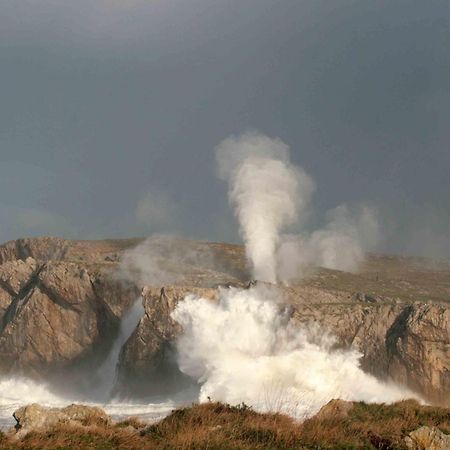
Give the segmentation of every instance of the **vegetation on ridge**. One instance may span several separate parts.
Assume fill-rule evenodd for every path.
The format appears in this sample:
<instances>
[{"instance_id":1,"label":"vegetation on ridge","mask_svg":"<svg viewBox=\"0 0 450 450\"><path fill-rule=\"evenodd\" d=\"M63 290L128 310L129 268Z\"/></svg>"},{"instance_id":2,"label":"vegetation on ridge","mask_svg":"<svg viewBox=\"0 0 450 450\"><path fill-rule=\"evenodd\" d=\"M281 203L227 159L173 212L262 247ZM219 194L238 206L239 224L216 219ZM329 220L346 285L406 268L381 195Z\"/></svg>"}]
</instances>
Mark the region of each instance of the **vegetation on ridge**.
<instances>
[{"instance_id":1,"label":"vegetation on ridge","mask_svg":"<svg viewBox=\"0 0 450 450\"><path fill-rule=\"evenodd\" d=\"M0 434L0 449L129 449L228 449L233 448L245 450L258 449L406 449L404 437L410 432L423 425L436 426L446 433L450 433L450 409L422 406L411 400L388 405L355 403L346 417L314 417L301 423L281 414L264 414L256 413L247 405L232 406L219 403L208 403L175 410L168 417L157 423L149 426L137 420L132 419L112 425L101 423L85 423L83 427L62 424L44 432L33 431L24 437L22 441L15 441L11 438Z\"/></svg>"}]
</instances>

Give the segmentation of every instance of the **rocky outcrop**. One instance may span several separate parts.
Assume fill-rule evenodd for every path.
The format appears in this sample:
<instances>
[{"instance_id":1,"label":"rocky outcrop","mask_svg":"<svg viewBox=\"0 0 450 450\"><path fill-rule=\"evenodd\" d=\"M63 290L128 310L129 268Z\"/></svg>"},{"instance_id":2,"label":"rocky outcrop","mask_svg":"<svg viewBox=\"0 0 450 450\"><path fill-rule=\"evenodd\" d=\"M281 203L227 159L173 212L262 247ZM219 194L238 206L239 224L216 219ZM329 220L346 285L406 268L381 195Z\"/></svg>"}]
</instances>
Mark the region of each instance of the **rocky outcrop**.
<instances>
[{"instance_id":1,"label":"rocky outcrop","mask_svg":"<svg viewBox=\"0 0 450 450\"><path fill-rule=\"evenodd\" d=\"M307 289L309 294L318 293L317 297L311 296L306 303L304 288L279 288L282 297L292 305L292 320L296 321L299 327L306 327L310 332L311 339L323 339L325 333L329 334L335 348L354 348L360 351L362 369L380 378L390 379L408 386L432 402L446 406L450 405L449 369L450 363L449 308L443 304L407 304L386 301L369 303L354 298L336 297L341 301L330 301L331 292L321 292L317 289ZM123 348L119 363L119 381L137 381L141 388L139 395L144 390L141 386L147 386L150 393L153 388L161 390L170 378L168 374L176 372L173 362L174 342L182 329L169 317L177 302L188 293L193 293L205 298L217 299L218 291L209 289L174 288L160 290L146 288L143 293L145 314L135 331Z\"/></svg>"},{"instance_id":2,"label":"rocky outcrop","mask_svg":"<svg viewBox=\"0 0 450 450\"><path fill-rule=\"evenodd\" d=\"M41 237L39 238L26 238L8 242L0 246L0 264L10 261L25 260L29 257L42 261L55 260L63 259L65 254L67 253L68 246L70 241L64 239L51 237Z\"/></svg>"},{"instance_id":3,"label":"rocky outcrop","mask_svg":"<svg viewBox=\"0 0 450 450\"><path fill-rule=\"evenodd\" d=\"M386 338L386 348L389 360L388 372L393 379L423 393L425 397L436 403L440 403L446 406L450 406L450 309L447 305L425 304L417 303L406 308L389 329Z\"/></svg>"},{"instance_id":4,"label":"rocky outcrop","mask_svg":"<svg viewBox=\"0 0 450 450\"><path fill-rule=\"evenodd\" d=\"M1 265L0 266L0 330L2 326L4 315L12 301L24 288L37 268L37 262L32 258L28 258L24 261L20 260L14 261L9 261Z\"/></svg>"},{"instance_id":5,"label":"rocky outcrop","mask_svg":"<svg viewBox=\"0 0 450 450\"><path fill-rule=\"evenodd\" d=\"M101 271L90 271L77 263L59 262L50 262L39 264L29 257L26 264L30 265L30 276L17 291L2 291L10 296L9 303L3 314L2 325L0 329L0 370L4 372L13 371L31 374L40 374L66 366L90 355L114 333L114 329L118 327L122 315L138 295L136 288L108 279L108 274Z\"/></svg>"},{"instance_id":6,"label":"rocky outcrop","mask_svg":"<svg viewBox=\"0 0 450 450\"><path fill-rule=\"evenodd\" d=\"M14 436L17 438L22 438L31 431L47 431L58 425L65 424L73 426L84 426L93 424L106 425L111 422L110 418L101 408L75 404L62 408L47 408L37 404L31 404L16 410L13 414L16 421L15 432Z\"/></svg>"},{"instance_id":7,"label":"rocky outcrop","mask_svg":"<svg viewBox=\"0 0 450 450\"><path fill-rule=\"evenodd\" d=\"M318 411L314 418L320 420L338 420L343 419L348 417L349 411L353 408L354 404L353 402L346 401L339 399L332 399Z\"/></svg>"},{"instance_id":8,"label":"rocky outcrop","mask_svg":"<svg viewBox=\"0 0 450 450\"><path fill-rule=\"evenodd\" d=\"M438 429L433 427L432 428L424 426L410 433L409 436L405 437L405 442L409 450L446 450L450 449L450 436L445 434Z\"/></svg>"},{"instance_id":9,"label":"rocky outcrop","mask_svg":"<svg viewBox=\"0 0 450 450\"><path fill-rule=\"evenodd\" d=\"M0 260L5 261L0 266L0 373L19 373L28 376L39 377L90 364L99 364L95 360L105 358L105 351L111 344L118 329L121 317L139 295L139 289L133 285L115 278L116 264L101 262L83 262L79 257L74 261L63 260L70 241L53 238L39 238L8 243L0 247Z\"/></svg>"},{"instance_id":10,"label":"rocky outcrop","mask_svg":"<svg viewBox=\"0 0 450 450\"><path fill-rule=\"evenodd\" d=\"M63 372L65 377L75 375L74 370L99 369L115 338L123 315L140 295L142 287L142 270L146 274L154 269L164 278L182 281L190 286L207 286L239 281L234 275L238 274L243 263L241 247L232 245L200 243L180 239L158 238L147 240L137 239L91 241L75 241L50 237L20 239L0 245L0 374L13 373L35 377L47 377L52 374L59 375ZM158 325L158 317L152 317L150 321L164 341L168 341L169 330L162 330L164 320ZM156 352L167 355L170 351L160 344L157 351L151 347L141 354ZM147 267L146 256L158 267ZM139 357L133 364L140 368ZM147 337L150 344L154 341ZM77 376L78 382L83 377Z\"/></svg>"}]
</instances>

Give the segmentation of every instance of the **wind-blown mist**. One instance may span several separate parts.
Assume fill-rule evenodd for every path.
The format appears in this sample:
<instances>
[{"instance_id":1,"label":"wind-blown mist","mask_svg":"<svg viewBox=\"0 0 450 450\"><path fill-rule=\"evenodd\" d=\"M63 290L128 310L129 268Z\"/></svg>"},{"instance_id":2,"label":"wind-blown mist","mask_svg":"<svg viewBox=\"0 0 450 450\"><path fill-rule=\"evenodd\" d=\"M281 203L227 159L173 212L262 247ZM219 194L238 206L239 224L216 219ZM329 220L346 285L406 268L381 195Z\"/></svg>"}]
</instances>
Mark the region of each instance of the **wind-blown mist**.
<instances>
[{"instance_id":1,"label":"wind-blown mist","mask_svg":"<svg viewBox=\"0 0 450 450\"><path fill-rule=\"evenodd\" d=\"M189 271L197 267L204 269L215 267L215 262L212 254L205 249L200 250L189 244L191 242L169 235L152 235L135 247L126 251L121 260L117 276L135 283L139 286L149 285L156 286L163 286L169 284L173 284L185 278Z\"/></svg>"},{"instance_id":2,"label":"wind-blown mist","mask_svg":"<svg viewBox=\"0 0 450 450\"><path fill-rule=\"evenodd\" d=\"M257 287L246 290L229 289L221 290L218 304L191 295L178 304L171 316L184 327L184 332L177 344L180 369L200 383L201 387L199 401L206 401L210 399L235 404L244 402L260 411L278 411L300 418L314 414L320 407L333 398L371 402L390 402L413 396L409 391L396 386L384 384L361 370L358 362L361 355L355 351L331 351L332 338L315 339L291 320L289 311L281 307L276 301L274 289L269 291Z\"/></svg>"},{"instance_id":3,"label":"wind-blown mist","mask_svg":"<svg viewBox=\"0 0 450 450\"><path fill-rule=\"evenodd\" d=\"M356 271L365 258L366 250L374 247L379 239L379 228L374 211L366 206L360 206L353 212L345 205L341 205L327 213L328 222L323 228L316 230L311 233L303 233L296 235L282 235L277 252L277 260L278 274L280 281L287 282L301 276L312 266L319 266L331 269L347 271Z\"/></svg>"},{"instance_id":4,"label":"wind-blown mist","mask_svg":"<svg viewBox=\"0 0 450 450\"><path fill-rule=\"evenodd\" d=\"M294 166L290 161L288 146L279 139L273 139L256 132L249 132L240 136L227 138L216 147L216 156L220 177L229 183L229 201L239 222L241 235L245 243L247 256L253 271L254 278L267 282L286 281L301 276L307 266L316 265L338 270L355 270L360 262L364 259L365 250L372 247L379 237L378 226L373 210L367 207L360 207L353 215L347 206L341 205L328 213L328 223L322 228L309 233L304 231L299 234L282 234L288 227L304 224L312 194L315 189L315 182L302 168Z\"/></svg>"}]
</instances>

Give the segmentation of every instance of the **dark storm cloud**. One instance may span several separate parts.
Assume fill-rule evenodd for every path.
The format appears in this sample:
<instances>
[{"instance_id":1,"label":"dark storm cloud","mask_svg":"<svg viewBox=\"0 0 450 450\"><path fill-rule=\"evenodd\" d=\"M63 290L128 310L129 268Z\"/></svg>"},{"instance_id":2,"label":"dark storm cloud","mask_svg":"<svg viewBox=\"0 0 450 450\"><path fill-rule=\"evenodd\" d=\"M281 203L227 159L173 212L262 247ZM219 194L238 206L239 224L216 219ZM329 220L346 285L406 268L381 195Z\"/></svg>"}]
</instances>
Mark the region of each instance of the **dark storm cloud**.
<instances>
[{"instance_id":1,"label":"dark storm cloud","mask_svg":"<svg viewBox=\"0 0 450 450\"><path fill-rule=\"evenodd\" d=\"M71 237L121 236L167 230L205 238L234 239L237 232L227 208L225 186L215 178L213 147L228 135L253 127L271 136L278 136L292 147L292 157L315 177L318 187L315 197L319 214L338 203L368 202L381 209L388 250L433 253L447 241L450 227L449 177L450 159L448 118L450 111L450 10L447 1L367 1L231 0L77 1L5 1L0 3L0 186L0 240L32 234L60 234ZM417 239L430 241L424 246L411 245Z\"/></svg>"}]
</instances>

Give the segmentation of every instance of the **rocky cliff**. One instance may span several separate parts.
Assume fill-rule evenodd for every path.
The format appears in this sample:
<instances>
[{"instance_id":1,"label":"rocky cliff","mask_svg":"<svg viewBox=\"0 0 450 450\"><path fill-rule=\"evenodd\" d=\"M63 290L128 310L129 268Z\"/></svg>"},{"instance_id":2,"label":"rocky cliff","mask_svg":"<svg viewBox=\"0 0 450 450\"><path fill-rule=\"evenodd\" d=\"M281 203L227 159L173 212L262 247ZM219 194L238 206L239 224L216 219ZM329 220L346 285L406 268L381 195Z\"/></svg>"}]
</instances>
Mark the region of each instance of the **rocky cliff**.
<instances>
[{"instance_id":1,"label":"rocky cliff","mask_svg":"<svg viewBox=\"0 0 450 450\"><path fill-rule=\"evenodd\" d=\"M35 377L73 373L74 368L94 369L100 366L116 337L122 317L140 293L146 312L120 352L117 392L133 395L163 393L183 384L186 380L177 370L174 358L174 343L182 329L169 317L175 305L190 292L210 300L217 299L217 285L245 287L248 279L243 248L235 245L205 243L172 239L168 242L145 243L140 239L93 241L72 241L56 238L34 238L9 242L0 247L0 373L18 373ZM300 326L318 327L336 337L336 346L341 348L356 347L362 354L362 368L378 376L405 384L435 403L450 405L450 311L450 268L448 264L405 258L372 255L358 274L316 269L307 279L299 280L289 287L279 287L283 302L291 306L292 319ZM158 278L154 276L155 259L145 259L149 254L158 257ZM120 276L124 260L127 264L126 277ZM146 273L149 262L151 274Z\"/></svg>"},{"instance_id":2,"label":"rocky cliff","mask_svg":"<svg viewBox=\"0 0 450 450\"><path fill-rule=\"evenodd\" d=\"M78 370L91 372L101 366L116 338L121 320L132 304L140 295L147 271L147 260L141 261L142 257L150 257L150 271L157 271L161 280L193 286L216 285L227 281L238 283L236 263L242 264L242 254L240 246L200 243L178 239L157 238L146 242L142 239L105 240L101 241L73 241L59 238L44 237L20 239L0 245L0 374L20 374L37 378L47 378L54 375L74 376ZM151 316L150 321L154 327L164 327L164 321Z\"/></svg>"},{"instance_id":3,"label":"rocky cliff","mask_svg":"<svg viewBox=\"0 0 450 450\"><path fill-rule=\"evenodd\" d=\"M37 377L72 369L76 366L95 364L104 356L104 351L112 342L124 313L139 295L137 286L114 277L116 263L108 260L108 256L116 252L113 246L66 241L58 238L40 238L10 242L0 248L0 362L0 373L17 373Z\"/></svg>"}]
</instances>

